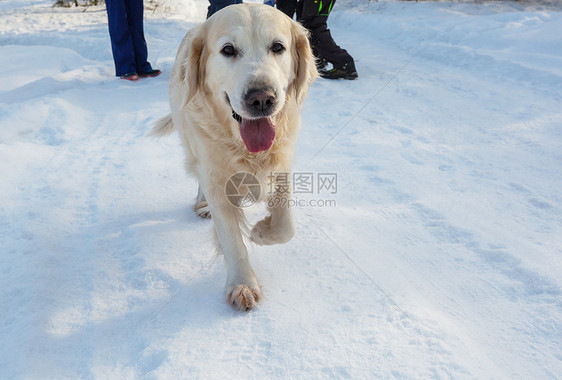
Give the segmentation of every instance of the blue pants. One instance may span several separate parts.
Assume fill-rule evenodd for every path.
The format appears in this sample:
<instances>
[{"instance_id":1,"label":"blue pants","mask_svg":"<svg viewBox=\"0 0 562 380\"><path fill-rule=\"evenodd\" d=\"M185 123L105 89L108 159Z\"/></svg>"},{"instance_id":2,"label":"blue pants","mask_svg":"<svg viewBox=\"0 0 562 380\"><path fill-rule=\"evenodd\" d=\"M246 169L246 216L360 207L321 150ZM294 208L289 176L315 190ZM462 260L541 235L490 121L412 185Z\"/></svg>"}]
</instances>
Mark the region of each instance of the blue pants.
<instances>
[{"instance_id":1,"label":"blue pants","mask_svg":"<svg viewBox=\"0 0 562 380\"><path fill-rule=\"evenodd\" d=\"M152 70L151 64L147 62L148 52L143 30L143 0L105 0L108 17L108 24L116 73L117 77L131 72L144 73Z\"/></svg>"},{"instance_id":2,"label":"blue pants","mask_svg":"<svg viewBox=\"0 0 562 380\"><path fill-rule=\"evenodd\" d=\"M209 0L210 5L209 5L208 9L207 18L208 18L213 14L223 8L229 5L242 3L242 0Z\"/></svg>"}]
</instances>

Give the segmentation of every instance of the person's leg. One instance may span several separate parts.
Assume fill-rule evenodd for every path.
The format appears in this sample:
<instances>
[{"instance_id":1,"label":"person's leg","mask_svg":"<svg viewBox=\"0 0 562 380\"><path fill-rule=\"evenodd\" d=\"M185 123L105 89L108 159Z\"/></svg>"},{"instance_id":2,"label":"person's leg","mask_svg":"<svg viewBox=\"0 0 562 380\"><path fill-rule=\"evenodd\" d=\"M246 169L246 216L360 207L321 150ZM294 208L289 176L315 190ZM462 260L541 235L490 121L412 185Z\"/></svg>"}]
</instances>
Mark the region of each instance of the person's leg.
<instances>
[{"instance_id":1,"label":"person's leg","mask_svg":"<svg viewBox=\"0 0 562 380\"><path fill-rule=\"evenodd\" d=\"M297 2L296 9L296 19L297 21L302 20L303 6L305 0L298 0ZM306 0L307 1L309 0Z\"/></svg>"},{"instance_id":2,"label":"person's leg","mask_svg":"<svg viewBox=\"0 0 562 380\"><path fill-rule=\"evenodd\" d=\"M242 3L242 0L209 0L210 5L209 5L208 9L207 18L211 17L214 13L227 6L234 4L238 4Z\"/></svg>"},{"instance_id":3,"label":"person's leg","mask_svg":"<svg viewBox=\"0 0 562 380\"><path fill-rule=\"evenodd\" d=\"M105 0L108 17L108 24L111 43L116 72L116 76L119 76L136 71L135 62L135 57L132 39L128 24L125 4L125 0Z\"/></svg>"},{"instance_id":4,"label":"person's leg","mask_svg":"<svg viewBox=\"0 0 562 380\"><path fill-rule=\"evenodd\" d=\"M354 60L347 51L336 44L327 25L327 16L313 16L301 21L303 25L310 31L310 38L311 46L316 57L327 60L335 66L339 66Z\"/></svg>"},{"instance_id":5,"label":"person's leg","mask_svg":"<svg viewBox=\"0 0 562 380\"><path fill-rule=\"evenodd\" d=\"M130 30L134 49L135 63L135 71L140 74L152 71L152 68L150 64L147 60L148 56L148 51L146 41L144 36L143 17L143 13L144 9L142 0L125 0L127 11L128 23Z\"/></svg>"},{"instance_id":6,"label":"person's leg","mask_svg":"<svg viewBox=\"0 0 562 380\"><path fill-rule=\"evenodd\" d=\"M335 0L324 3L313 0L301 0L302 6L301 10L297 9L297 15L300 15L299 20L310 32L310 41L313 52L319 61L317 64L321 76L330 79L338 79L342 78L349 79L354 79L358 77L355 67L353 58L347 51L336 44L327 25L328 16L335 4ZM327 71L321 69L326 61L332 63L333 68Z\"/></svg>"},{"instance_id":7,"label":"person's leg","mask_svg":"<svg viewBox=\"0 0 562 380\"><path fill-rule=\"evenodd\" d=\"M288 17L293 18L297 5L297 0L276 0L276 5L277 9L281 11L287 15Z\"/></svg>"},{"instance_id":8,"label":"person's leg","mask_svg":"<svg viewBox=\"0 0 562 380\"><path fill-rule=\"evenodd\" d=\"M298 5L297 12L297 20L306 19L317 16L328 16L335 3L335 0L326 0L325 4L323 1L314 0L300 0Z\"/></svg>"}]
</instances>

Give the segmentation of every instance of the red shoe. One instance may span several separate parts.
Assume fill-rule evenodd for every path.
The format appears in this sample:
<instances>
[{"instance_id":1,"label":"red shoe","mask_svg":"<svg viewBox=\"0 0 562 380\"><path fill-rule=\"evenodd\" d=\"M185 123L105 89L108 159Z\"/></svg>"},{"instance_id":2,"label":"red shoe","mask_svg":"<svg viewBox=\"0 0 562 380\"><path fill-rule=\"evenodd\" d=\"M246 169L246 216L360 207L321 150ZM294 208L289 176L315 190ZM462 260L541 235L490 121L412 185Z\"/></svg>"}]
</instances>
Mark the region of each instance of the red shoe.
<instances>
[{"instance_id":1,"label":"red shoe","mask_svg":"<svg viewBox=\"0 0 562 380\"><path fill-rule=\"evenodd\" d=\"M120 76L120 80L121 79L132 81L136 81L139 79L139 75L135 72L131 72Z\"/></svg>"},{"instance_id":2,"label":"red shoe","mask_svg":"<svg viewBox=\"0 0 562 380\"><path fill-rule=\"evenodd\" d=\"M147 77L156 77L161 74L161 70L155 69L142 73L140 73L140 77L144 78Z\"/></svg>"}]
</instances>

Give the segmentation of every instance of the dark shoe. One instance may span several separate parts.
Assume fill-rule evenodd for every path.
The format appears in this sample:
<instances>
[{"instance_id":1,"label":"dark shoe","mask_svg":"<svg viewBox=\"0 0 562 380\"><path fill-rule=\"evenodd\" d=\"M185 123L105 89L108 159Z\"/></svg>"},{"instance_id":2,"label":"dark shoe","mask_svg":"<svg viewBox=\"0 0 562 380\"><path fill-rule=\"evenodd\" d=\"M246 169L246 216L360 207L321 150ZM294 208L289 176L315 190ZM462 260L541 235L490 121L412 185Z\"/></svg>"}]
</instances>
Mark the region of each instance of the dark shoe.
<instances>
[{"instance_id":1,"label":"dark shoe","mask_svg":"<svg viewBox=\"0 0 562 380\"><path fill-rule=\"evenodd\" d=\"M144 78L147 77L155 77L161 74L161 70L155 69L142 73L140 73L140 77Z\"/></svg>"},{"instance_id":2,"label":"dark shoe","mask_svg":"<svg viewBox=\"0 0 562 380\"><path fill-rule=\"evenodd\" d=\"M339 66L335 66L330 70L320 70L319 73L321 77L328 79L345 79L352 80L358 77L354 63L354 61L350 61L343 65Z\"/></svg>"},{"instance_id":3,"label":"dark shoe","mask_svg":"<svg viewBox=\"0 0 562 380\"><path fill-rule=\"evenodd\" d=\"M321 58L317 58L315 62L316 64L317 70L320 70L318 71L325 69L328 63L325 59Z\"/></svg>"},{"instance_id":4,"label":"dark shoe","mask_svg":"<svg viewBox=\"0 0 562 380\"><path fill-rule=\"evenodd\" d=\"M136 81L139 79L139 75L135 72L131 72L120 76L121 79L123 79L131 81Z\"/></svg>"}]
</instances>

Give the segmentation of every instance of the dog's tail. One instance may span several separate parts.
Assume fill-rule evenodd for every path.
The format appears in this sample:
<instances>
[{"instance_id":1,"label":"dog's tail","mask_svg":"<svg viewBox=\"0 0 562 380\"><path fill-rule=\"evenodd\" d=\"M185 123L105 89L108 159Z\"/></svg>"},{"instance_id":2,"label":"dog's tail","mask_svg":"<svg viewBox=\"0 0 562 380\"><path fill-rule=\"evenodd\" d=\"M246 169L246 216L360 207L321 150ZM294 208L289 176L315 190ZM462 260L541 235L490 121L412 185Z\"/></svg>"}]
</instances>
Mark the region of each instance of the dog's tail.
<instances>
[{"instance_id":1,"label":"dog's tail","mask_svg":"<svg viewBox=\"0 0 562 380\"><path fill-rule=\"evenodd\" d=\"M171 115L167 115L157 121L151 131L150 130L149 136L154 137L158 137L165 136L171 134L174 130L174 126Z\"/></svg>"}]
</instances>

